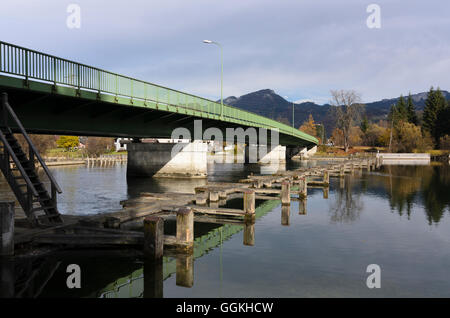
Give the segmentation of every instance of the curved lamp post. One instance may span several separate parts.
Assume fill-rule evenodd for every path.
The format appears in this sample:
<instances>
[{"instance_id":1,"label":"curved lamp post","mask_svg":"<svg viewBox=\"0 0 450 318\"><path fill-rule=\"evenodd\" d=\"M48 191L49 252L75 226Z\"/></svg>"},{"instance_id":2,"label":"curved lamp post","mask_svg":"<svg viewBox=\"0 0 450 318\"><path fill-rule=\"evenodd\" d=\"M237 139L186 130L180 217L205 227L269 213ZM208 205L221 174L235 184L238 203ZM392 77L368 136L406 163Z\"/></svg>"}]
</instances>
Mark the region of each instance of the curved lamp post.
<instances>
[{"instance_id":1,"label":"curved lamp post","mask_svg":"<svg viewBox=\"0 0 450 318\"><path fill-rule=\"evenodd\" d=\"M222 46L217 42L209 40L203 40L203 43L210 44L214 44L218 46L219 46L221 54L221 108L220 117L223 117L223 53Z\"/></svg>"}]
</instances>

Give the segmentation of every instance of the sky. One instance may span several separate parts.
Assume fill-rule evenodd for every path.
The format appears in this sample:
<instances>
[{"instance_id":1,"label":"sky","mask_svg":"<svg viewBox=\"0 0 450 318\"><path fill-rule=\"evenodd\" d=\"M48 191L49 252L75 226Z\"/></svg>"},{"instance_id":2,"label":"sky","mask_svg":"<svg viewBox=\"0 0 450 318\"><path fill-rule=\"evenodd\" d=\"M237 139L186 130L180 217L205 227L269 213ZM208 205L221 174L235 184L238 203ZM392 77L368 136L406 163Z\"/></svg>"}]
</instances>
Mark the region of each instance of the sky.
<instances>
[{"instance_id":1,"label":"sky","mask_svg":"<svg viewBox=\"0 0 450 318\"><path fill-rule=\"evenodd\" d=\"M258 90L269 88L291 101L310 100L323 104L330 101L330 89L352 89L357 91L366 102L426 91L432 86L450 91L450 0L340 0L163 0L130 0L124 1L108 0L19 0L9 1L3 0L0 6L0 40L58 56L114 72L216 100L220 98L220 50L218 46L201 43L205 39L219 42L223 48L224 77L223 96L238 96ZM66 10L70 4L77 4L80 9L80 28L68 28L67 20L71 13ZM379 6L380 28L368 28L367 19L375 12L366 10L371 3Z\"/></svg>"}]
</instances>

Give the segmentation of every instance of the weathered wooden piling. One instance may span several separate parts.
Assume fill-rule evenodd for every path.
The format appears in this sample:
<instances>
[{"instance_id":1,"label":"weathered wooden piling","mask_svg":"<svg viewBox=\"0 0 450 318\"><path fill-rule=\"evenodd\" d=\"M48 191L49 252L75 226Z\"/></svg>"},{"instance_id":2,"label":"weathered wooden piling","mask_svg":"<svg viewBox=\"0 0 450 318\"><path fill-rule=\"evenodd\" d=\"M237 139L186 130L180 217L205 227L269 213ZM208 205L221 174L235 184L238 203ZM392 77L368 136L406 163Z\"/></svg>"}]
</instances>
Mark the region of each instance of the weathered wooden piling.
<instances>
[{"instance_id":1,"label":"weathered wooden piling","mask_svg":"<svg viewBox=\"0 0 450 318\"><path fill-rule=\"evenodd\" d=\"M281 211L281 225L285 226L289 226L290 224L290 205L283 205Z\"/></svg>"},{"instance_id":2,"label":"weathered wooden piling","mask_svg":"<svg viewBox=\"0 0 450 318\"><path fill-rule=\"evenodd\" d=\"M227 195L226 191L219 191L219 200L225 200L227 199Z\"/></svg>"},{"instance_id":3,"label":"weathered wooden piling","mask_svg":"<svg viewBox=\"0 0 450 318\"><path fill-rule=\"evenodd\" d=\"M206 205L207 201L207 199L206 194L202 193L197 193L195 197L195 203L198 205Z\"/></svg>"},{"instance_id":4,"label":"weathered wooden piling","mask_svg":"<svg viewBox=\"0 0 450 318\"><path fill-rule=\"evenodd\" d=\"M209 194L209 201L212 202L218 202L219 200L219 192L215 191L210 191Z\"/></svg>"},{"instance_id":5,"label":"weathered wooden piling","mask_svg":"<svg viewBox=\"0 0 450 318\"><path fill-rule=\"evenodd\" d=\"M299 215L306 215L306 209L307 201L305 198L304 200L300 200L299 203Z\"/></svg>"},{"instance_id":6,"label":"weathered wooden piling","mask_svg":"<svg viewBox=\"0 0 450 318\"><path fill-rule=\"evenodd\" d=\"M144 255L147 259L154 260L162 258L163 254L164 242L164 219L160 217L154 216L149 216L144 219Z\"/></svg>"},{"instance_id":7,"label":"weathered wooden piling","mask_svg":"<svg viewBox=\"0 0 450 318\"><path fill-rule=\"evenodd\" d=\"M160 259L152 260L146 259L144 262L144 298L163 298L163 262L162 258L158 258Z\"/></svg>"},{"instance_id":8,"label":"weathered wooden piling","mask_svg":"<svg viewBox=\"0 0 450 318\"><path fill-rule=\"evenodd\" d=\"M284 181L282 182L281 193L281 199L282 205L290 205L290 182L288 181Z\"/></svg>"},{"instance_id":9,"label":"weathered wooden piling","mask_svg":"<svg viewBox=\"0 0 450 318\"><path fill-rule=\"evenodd\" d=\"M176 240L180 245L180 249L188 251L193 251L194 235L194 214L191 208L186 207L182 207L177 211L176 224Z\"/></svg>"},{"instance_id":10,"label":"weathered wooden piling","mask_svg":"<svg viewBox=\"0 0 450 318\"><path fill-rule=\"evenodd\" d=\"M328 199L329 193L329 187L323 187L323 197L324 199Z\"/></svg>"},{"instance_id":11,"label":"weathered wooden piling","mask_svg":"<svg viewBox=\"0 0 450 318\"><path fill-rule=\"evenodd\" d=\"M16 279L15 272L15 260L11 256L7 258L2 258L0 262L0 298L15 298L15 283Z\"/></svg>"},{"instance_id":12,"label":"weathered wooden piling","mask_svg":"<svg viewBox=\"0 0 450 318\"><path fill-rule=\"evenodd\" d=\"M178 254L176 260L176 285L179 286L190 288L194 285L194 256L191 254Z\"/></svg>"},{"instance_id":13,"label":"weathered wooden piling","mask_svg":"<svg viewBox=\"0 0 450 318\"><path fill-rule=\"evenodd\" d=\"M306 177L303 177L298 179L299 195L299 199L303 200L306 199L307 195L307 182Z\"/></svg>"},{"instance_id":14,"label":"weathered wooden piling","mask_svg":"<svg viewBox=\"0 0 450 318\"><path fill-rule=\"evenodd\" d=\"M342 179L344 177L345 173L345 165L341 165L340 168L339 175Z\"/></svg>"},{"instance_id":15,"label":"weathered wooden piling","mask_svg":"<svg viewBox=\"0 0 450 318\"><path fill-rule=\"evenodd\" d=\"M329 184L329 174L328 170L325 170L323 174L323 180L324 186L328 186Z\"/></svg>"},{"instance_id":16,"label":"weathered wooden piling","mask_svg":"<svg viewBox=\"0 0 450 318\"><path fill-rule=\"evenodd\" d=\"M245 213L245 214L244 218L245 222L254 222L255 220L255 193L253 190L247 189L243 192L243 209Z\"/></svg>"},{"instance_id":17,"label":"weathered wooden piling","mask_svg":"<svg viewBox=\"0 0 450 318\"><path fill-rule=\"evenodd\" d=\"M104 225L105 228L114 229L119 229L120 227L121 222L120 218L115 217L111 216L106 218Z\"/></svg>"},{"instance_id":18,"label":"weathered wooden piling","mask_svg":"<svg viewBox=\"0 0 450 318\"><path fill-rule=\"evenodd\" d=\"M13 201L9 202L0 202L0 256L9 256L14 255L14 202Z\"/></svg>"},{"instance_id":19,"label":"weathered wooden piling","mask_svg":"<svg viewBox=\"0 0 450 318\"><path fill-rule=\"evenodd\" d=\"M244 245L249 246L254 246L255 240L255 224L250 222L250 223L247 222L245 223L244 224L243 243Z\"/></svg>"}]
</instances>

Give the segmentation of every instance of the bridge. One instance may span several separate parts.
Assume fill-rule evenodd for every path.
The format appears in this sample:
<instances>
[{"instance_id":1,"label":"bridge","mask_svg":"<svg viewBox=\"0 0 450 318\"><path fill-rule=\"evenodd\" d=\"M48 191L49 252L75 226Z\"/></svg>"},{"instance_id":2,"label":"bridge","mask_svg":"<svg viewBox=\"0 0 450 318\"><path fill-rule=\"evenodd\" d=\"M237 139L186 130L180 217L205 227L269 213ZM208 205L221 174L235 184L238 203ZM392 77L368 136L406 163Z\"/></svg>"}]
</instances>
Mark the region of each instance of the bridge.
<instances>
[{"instance_id":1,"label":"bridge","mask_svg":"<svg viewBox=\"0 0 450 318\"><path fill-rule=\"evenodd\" d=\"M143 81L15 45L0 41L0 92L8 94L8 102L28 133L68 135L121 137L138 139L145 138L171 138L175 128L186 128L191 134L191 140L203 139L203 134L195 135L195 123L201 120L202 133L211 127L219 128L225 137L227 128L253 128L279 131L277 138L280 146L276 149L277 157L290 157L305 147L309 149L318 143L317 139L294 128L271 119L234 107L197 96ZM142 144L132 144L129 148L129 175L154 175L172 159L168 154L169 146ZM184 155L176 163L200 161L201 167L189 165L181 172L181 176L205 176L203 159L196 160L198 152L206 152L204 147L187 144L183 149ZM173 175L173 170L160 172L160 176ZM156 151L160 156L142 156ZM272 134L268 134L267 140L272 141ZM154 162L149 166L149 160ZM14 122L11 129L15 129Z\"/></svg>"}]
</instances>

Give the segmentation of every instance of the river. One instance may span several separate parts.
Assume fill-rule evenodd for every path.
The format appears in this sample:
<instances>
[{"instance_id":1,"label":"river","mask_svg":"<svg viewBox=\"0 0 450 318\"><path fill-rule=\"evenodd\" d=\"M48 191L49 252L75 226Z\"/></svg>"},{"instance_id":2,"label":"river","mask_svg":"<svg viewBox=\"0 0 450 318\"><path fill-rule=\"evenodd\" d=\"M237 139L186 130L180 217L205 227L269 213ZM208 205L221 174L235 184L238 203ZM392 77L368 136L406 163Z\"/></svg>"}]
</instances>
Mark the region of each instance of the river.
<instances>
[{"instance_id":1,"label":"river","mask_svg":"<svg viewBox=\"0 0 450 318\"><path fill-rule=\"evenodd\" d=\"M300 213L299 201L292 201L289 211L282 212L280 201L257 201L257 219L254 227L255 237L253 246L243 245L243 228L235 225L218 226L195 224L196 239L193 263L193 279L188 288L177 280L177 259L169 256L164 258L163 275L163 297L450 297L450 170L448 165L433 165L426 166L382 166L379 170L346 176L344 184L337 178L331 178L328 199L324 198L323 189L309 189L305 215ZM16 268L35 268L41 266L53 274L37 278L33 288L16 286L16 296L62 297L144 297L147 286L144 277L144 263L139 254L132 251L87 251L60 252L44 258L17 262ZM51 167L63 190L58 200L60 211L65 214L89 214L115 211L121 208L119 201L137 196L142 192L192 192L195 186L203 184L207 180L181 180L141 178L126 179L126 164L106 167L92 166ZM251 173L260 173L261 166L246 166L238 164L217 164L209 168L209 181L235 181ZM67 264L79 264L82 273L81 289L70 289L66 287ZM366 271L369 264L377 264L381 271L381 288L368 288L366 281L370 274ZM288 165L288 169L304 164L298 162ZM236 201L227 205L242 205ZM290 220L286 226L286 215Z\"/></svg>"}]
</instances>

